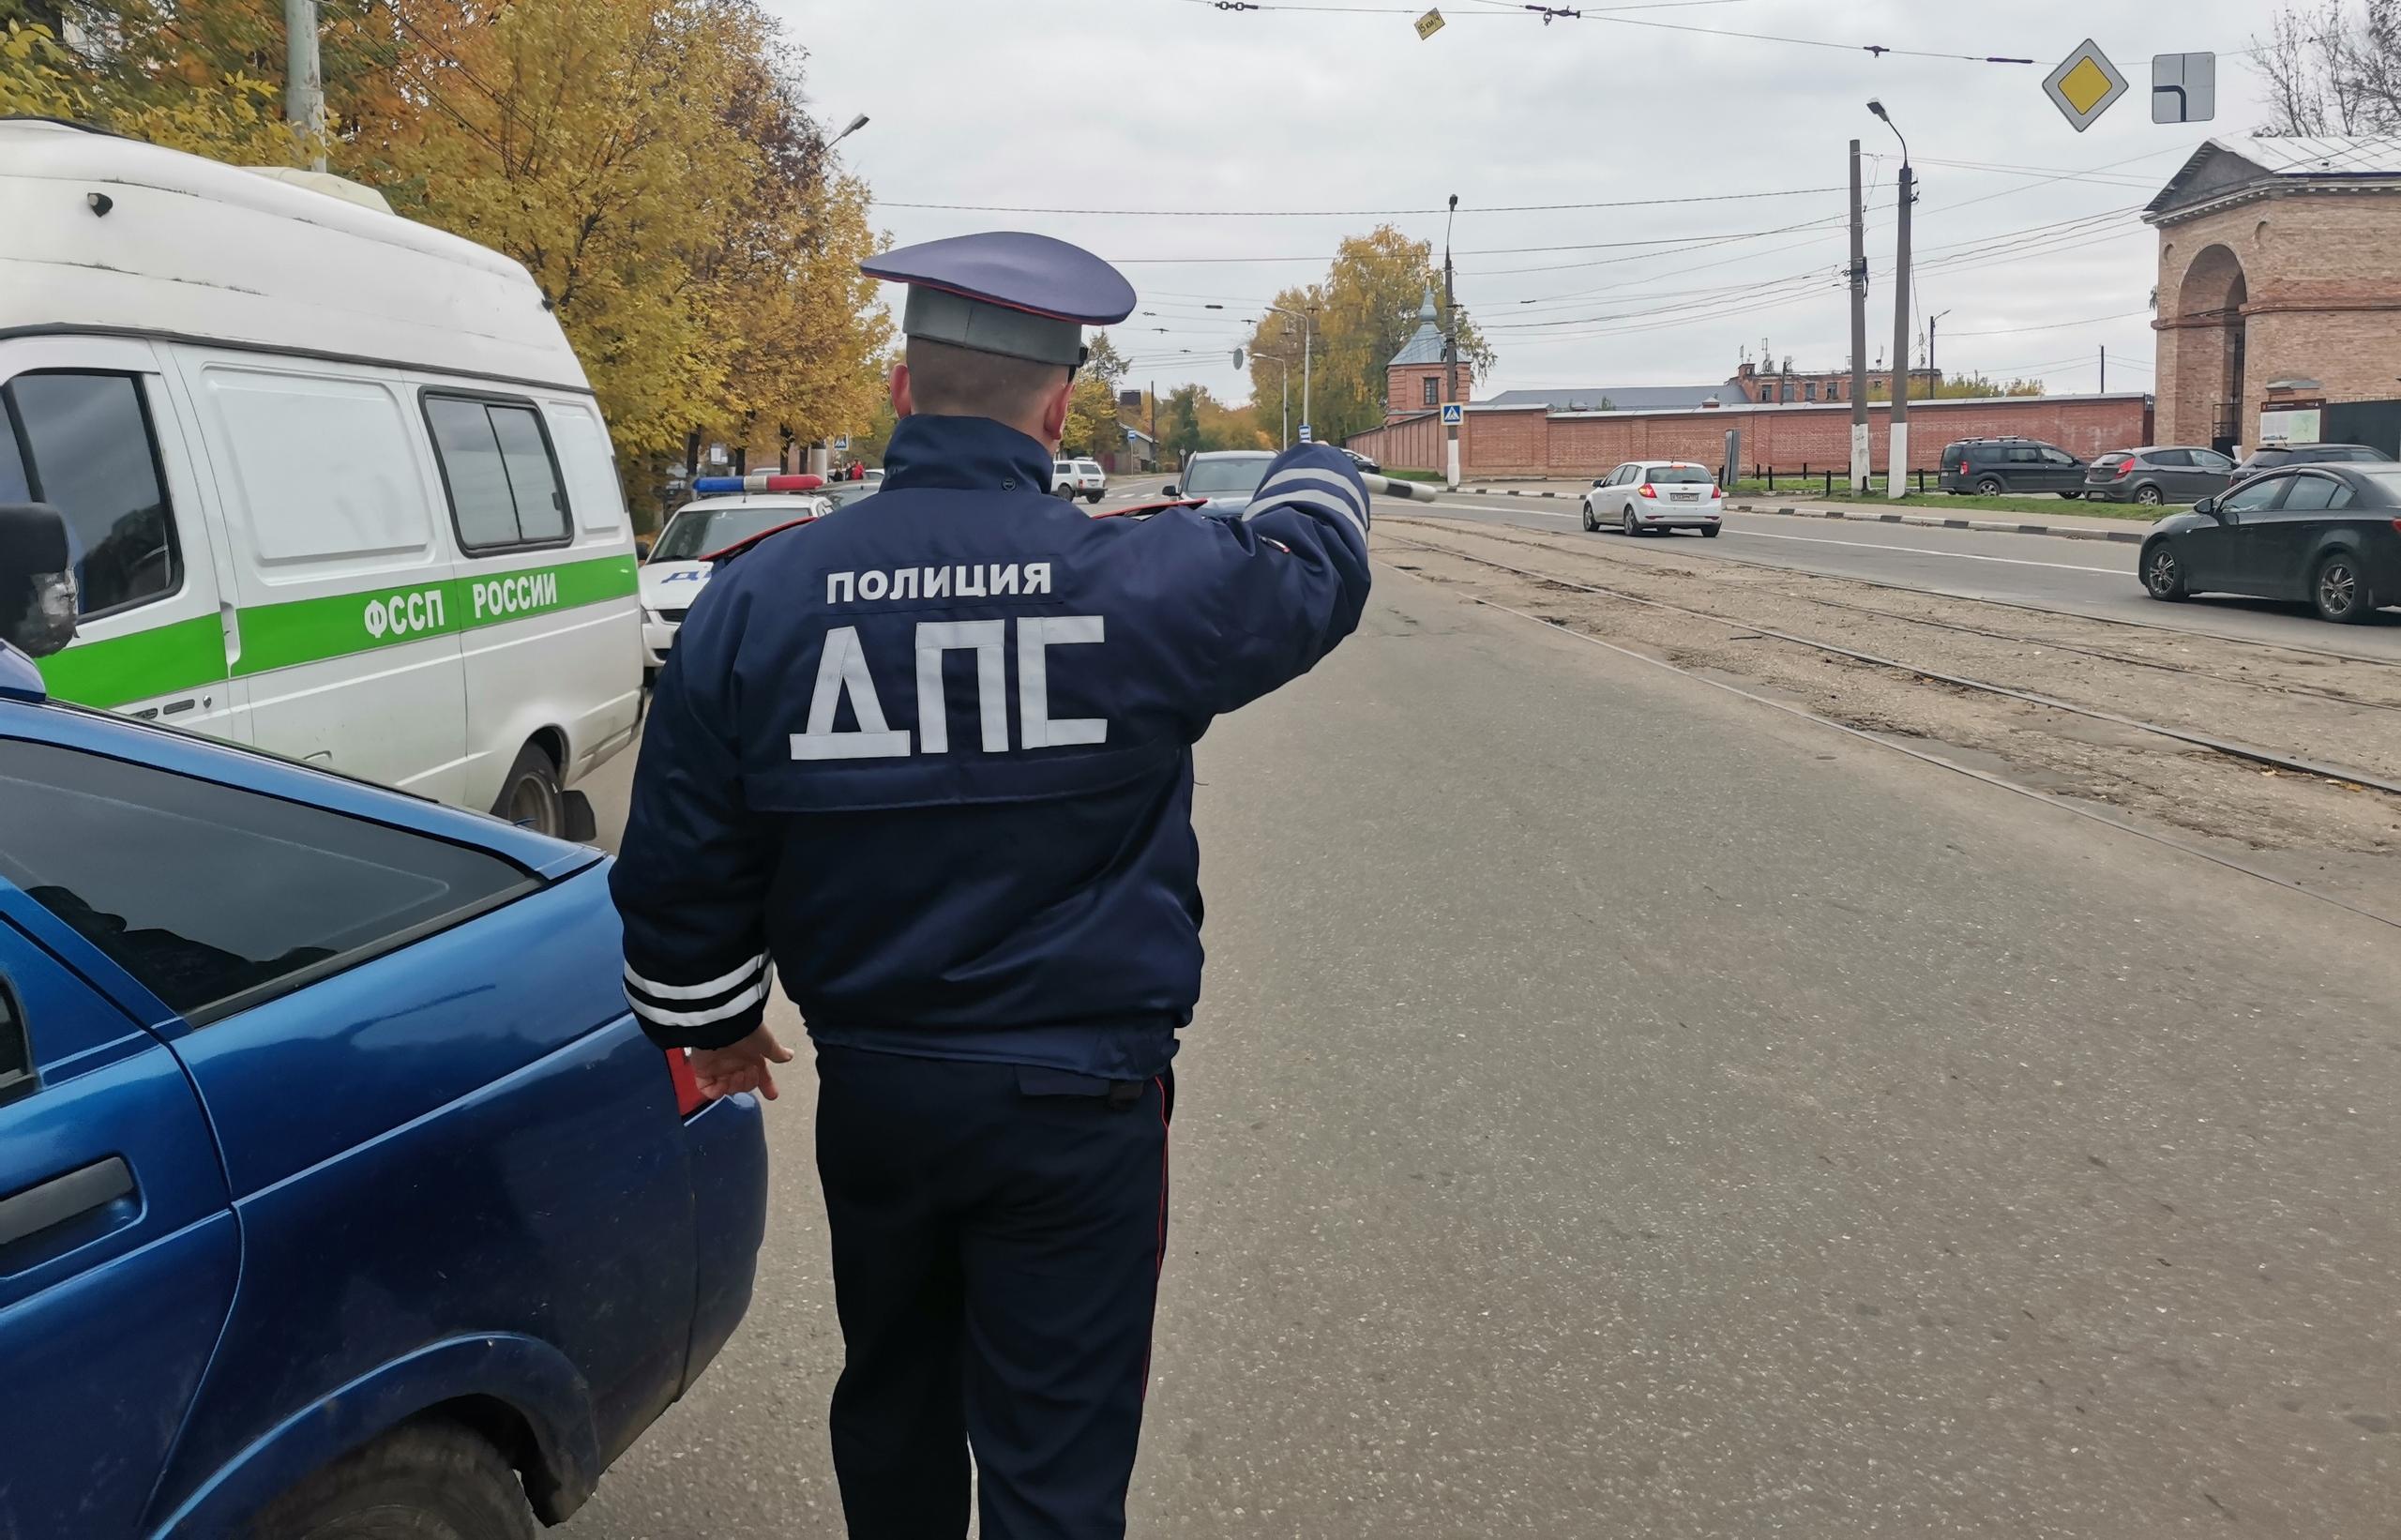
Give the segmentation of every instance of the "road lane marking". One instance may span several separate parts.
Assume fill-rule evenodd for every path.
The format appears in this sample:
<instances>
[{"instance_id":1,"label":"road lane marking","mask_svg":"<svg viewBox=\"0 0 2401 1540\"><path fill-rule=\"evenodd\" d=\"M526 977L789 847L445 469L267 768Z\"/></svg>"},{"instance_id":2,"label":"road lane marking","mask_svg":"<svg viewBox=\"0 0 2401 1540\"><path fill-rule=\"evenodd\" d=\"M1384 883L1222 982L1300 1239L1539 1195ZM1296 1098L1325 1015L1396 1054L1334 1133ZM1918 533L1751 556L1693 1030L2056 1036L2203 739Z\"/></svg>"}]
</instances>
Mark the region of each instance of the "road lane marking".
<instances>
[{"instance_id":1,"label":"road lane marking","mask_svg":"<svg viewBox=\"0 0 2401 1540\"><path fill-rule=\"evenodd\" d=\"M2054 563L1876 542L1805 536L1756 531L1730 526L1731 532L1748 538L1759 538L1820 544L1855 549L1878 550L1946 559L1956 559L2091 572L2118 577L2134 576L2131 568L2102 567L2075 564Z\"/></svg>"}]
</instances>

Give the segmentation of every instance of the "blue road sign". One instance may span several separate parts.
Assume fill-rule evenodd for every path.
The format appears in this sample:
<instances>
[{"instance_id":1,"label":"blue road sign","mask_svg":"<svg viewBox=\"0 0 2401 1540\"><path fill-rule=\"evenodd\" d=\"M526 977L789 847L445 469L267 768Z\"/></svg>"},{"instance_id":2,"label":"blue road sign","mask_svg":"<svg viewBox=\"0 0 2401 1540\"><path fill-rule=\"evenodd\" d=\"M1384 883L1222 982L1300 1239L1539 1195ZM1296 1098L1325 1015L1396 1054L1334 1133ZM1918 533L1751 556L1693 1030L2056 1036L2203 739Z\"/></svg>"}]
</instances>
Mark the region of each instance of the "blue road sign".
<instances>
[{"instance_id":1,"label":"blue road sign","mask_svg":"<svg viewBox=\"0 0 2401 1540\"><path fill-rule=\"evenodd\" d=\"M1313 442L1312 426L1305 422L1299 427L1299 442L1307 443Z\"/></svg>"},{"instance_id":2,"label":"blue road sign","mask_svg":"<svg viewBox=\"0 0 2401 1540\"><path fill-rule=\"evenodd\" d=\"M850 440L848 435L838 435L834 441L834 448L837 452L845 451L849 448Z\"/></svg>"},{"instance_id":3,"label":"blue road sign","mask_svg":"<svg viewBox=\"0 0 2401 1540\"><path fill-rule=\"evenodd\" d=\"M1442 423L1446 426L1460 425L1463 421L1463 403L1446 403L1442 406Z\"/></svg>"}]
</instances>

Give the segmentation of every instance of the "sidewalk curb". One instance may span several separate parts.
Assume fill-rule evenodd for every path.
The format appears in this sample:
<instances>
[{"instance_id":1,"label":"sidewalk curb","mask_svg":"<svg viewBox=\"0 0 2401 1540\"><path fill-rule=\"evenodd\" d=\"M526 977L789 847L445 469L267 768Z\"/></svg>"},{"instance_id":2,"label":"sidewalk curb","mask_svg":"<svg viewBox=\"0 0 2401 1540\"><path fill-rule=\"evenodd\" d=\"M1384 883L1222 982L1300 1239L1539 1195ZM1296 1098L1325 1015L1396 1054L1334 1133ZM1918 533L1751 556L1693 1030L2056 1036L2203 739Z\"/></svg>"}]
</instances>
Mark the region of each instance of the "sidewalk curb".
<instances>
[{"instance_id":1,"label":"sidewalk curb","mask_svg":"<svg viewBox=\"0 0 2401 1540\"><path fill-rule=\"evenodd\" d=\"M1920 527L1967 529L1980 532L2046 536L2063 538L2139 545L2145 536L2140 530L2094 530L2038 523L1946 518L1895 513L1865 514L1832 508L1773 507L1753 504L1727 503L1728 509L1746 513L1902 524Z\"/></svg>"}]
</instances>

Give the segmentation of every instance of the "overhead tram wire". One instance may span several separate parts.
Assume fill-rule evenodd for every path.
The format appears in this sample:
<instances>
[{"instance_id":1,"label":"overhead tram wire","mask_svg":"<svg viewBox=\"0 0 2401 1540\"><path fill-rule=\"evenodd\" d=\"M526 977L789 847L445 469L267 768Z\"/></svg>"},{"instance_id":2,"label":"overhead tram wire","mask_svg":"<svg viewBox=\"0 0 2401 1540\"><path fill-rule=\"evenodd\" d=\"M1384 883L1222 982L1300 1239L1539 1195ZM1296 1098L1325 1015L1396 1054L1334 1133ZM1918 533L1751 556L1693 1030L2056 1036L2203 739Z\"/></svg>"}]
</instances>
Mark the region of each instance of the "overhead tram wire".
<instances>
[{"instance_id":1,"label":"overhead tram wire","mask_svg":"<svg viewBox=\"0 0 2401 1540\"><path fill-rule=\"evenodd\" d=\"M1982 55L1895 47L1879 43L1855 43L1644 19L1623 12L1678 8L1662 4L1622 6L1574 6L1523 3L1519 0L1468 0L1487 9L1458 12L1458 19L1492 19L1504 14L1542 19L1547 28L1553 21L1585 21L1673 31L1730 39L1867 53L1878 58L1889 55L1942 61L2028 67L2038 62L2032 58L1994 54ZM1321 6L1279 3L1276 0L1183 0L1226 11L1304 11L1368 14L1416 14L1415 8L1360 6Z\"/></svg>"},{"instance_id":2,"label":"overhead tram wire","mask_svg":"<svg viewBox=\"0 0 2401 1540\"><path fill-rule=\"evenodd\" d=\"M1244 218L1393 218L1446 214L1448 206L1422 208L1271 210L1211 209L1113 209L1019 205L995 205L876 199L876 206L886 208L1012 214L1036 214L1093 217L1222 219ZM1674 197L1541 204L1500 205L1473 210L1477 215L1564 212L1746 201L1834 193L1847 190L1839 187L1769 189Z\"/></svg>"}]
</instances>

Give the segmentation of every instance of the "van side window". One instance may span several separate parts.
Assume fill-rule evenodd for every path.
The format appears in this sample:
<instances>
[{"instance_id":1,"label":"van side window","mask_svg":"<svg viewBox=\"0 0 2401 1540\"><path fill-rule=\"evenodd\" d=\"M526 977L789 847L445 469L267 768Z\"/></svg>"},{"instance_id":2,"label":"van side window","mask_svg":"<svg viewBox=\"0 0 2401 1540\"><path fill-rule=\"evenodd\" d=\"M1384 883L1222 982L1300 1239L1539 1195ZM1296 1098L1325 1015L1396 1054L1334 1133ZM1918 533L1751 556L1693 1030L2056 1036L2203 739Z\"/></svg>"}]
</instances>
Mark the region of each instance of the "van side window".
<instances>
[{"instance_id":1,"label":"van side window","mask_svg":"<svg viewBox=\"0 0 2401 1540\"><path fill-rule=\"evenodd\" d=\"M526 403L427 393L424 403L462 549L479 553L521 547L561 544L568 539L566 502L557 463L536 408Z\"/></svg>"},{"instance_id":2,"label":"van side window","mask_svg":"<svg viewBox=\"0 0 2401 1540\"><path fill-rule=\"evenodd\" d=\"M90 618L166 596L182 585L182 559L141 382L123 373L38 372L20 375L0 389L11 450L0 460L0 495L5 495L12 460L27 499L51 504L66 518L73 553L82 613Z\"/></svg>"}]
</instances>

